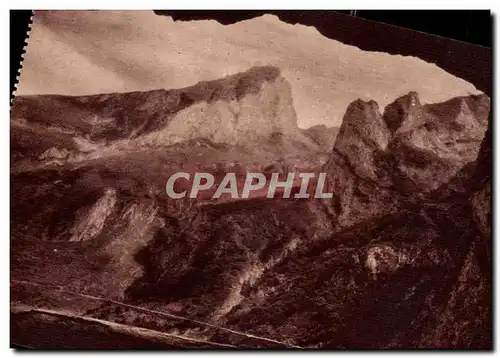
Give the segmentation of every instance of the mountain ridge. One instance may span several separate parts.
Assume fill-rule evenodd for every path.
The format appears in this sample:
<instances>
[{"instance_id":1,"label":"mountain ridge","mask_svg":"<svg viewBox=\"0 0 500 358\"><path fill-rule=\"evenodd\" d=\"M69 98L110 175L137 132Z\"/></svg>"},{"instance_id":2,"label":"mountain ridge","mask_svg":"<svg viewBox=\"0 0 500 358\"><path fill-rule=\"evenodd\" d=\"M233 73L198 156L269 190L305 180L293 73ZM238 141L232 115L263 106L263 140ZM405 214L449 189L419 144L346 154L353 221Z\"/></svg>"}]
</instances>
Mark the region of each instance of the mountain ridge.
<instances>
[{"instance_id":1,"label":"mountain ridge","mask_svg":"<svg viewBox=\"0 0 500 358\"><path fill-rule=\"evenodd\" d=\"M278 68L270 66L252 67L247 71L212 81L201 82L193 86L172 90L154 90L146 92L115 93L73 97L56 95L24 96L16 97L12 110L11 122L14 134L21 138L28 137L33 130L46 133L49 138L56 136L66 143L63 148L81 160L87 157L80 153L98 152L111 153L119 151L135 150L145 147L169 145L200 137L219 143L240 146L250 150L261 151L263 147L279 156L305 151L327 151L330 145L311 136L309 132L298 127L290 85L281 75ZM39 157L52 147L50 139L41 138L40 150L33 153L33 159L44 159ZM18 142L20 154L27 151ZM54 150L43 155L49 159ZM28 142L28 146L33 150L32 144ZM65 152L59 156L65 157Z\"/></svg>"},{"instance_id":2,"label":"mountain ridge","mask_svg":"<svg viewBox=\"0 0 500 358\"><path fill-rule=\"evenodd\" d=\"M99 121L111 131L91 131L95 112L85 109L90 103L77 99L78 113L67 101L52 109L49 97L28 120L19 115L12 119L13 137L18 155L42 152L42 166L33 171L11 171L12 197L11 215L12 277L16 282L12 297L13 304L64 311L81 316L238 346L269 347L266 343L226 333L212 327L192 325L180 320L160 320L143 308L175 314L307 348L480 347L490 345L489 265L491 261L491 127L488 97L470 97L429 105L420 105L416 92L397 98L383 114L375 101L356 100L347 107L344 121L323 165L319 142L335 134L316 127L308 135L319 144L311 149L298 133L286 82L277 77L272 82L264 81L256 93L247 93L236 102L251 113L244 120L231 114L236 107L216 98L232 98L233 91L203 83L192 96L203 100L176 112L166 120L160 114L166 99L156 91L151 98L164 98L141 109L141 93L131 105L139 106L129 119L130 128L115 128L110 116L122 100L115 96L93 97L91 102L104 107ZM326 171L331 200L279 200L260 198L202 205L197 199L173 200L164 193L167 177L175 171L223 173L257 171L304 171L299 167L289 166L290 148L297 149L297 157L308 171ZM206 136L214 122L228 119L256 126L247 146L217 143ZM57 289L40 289L45 286L60 287L87 295L106 297L101 303L63 298ZM191 118L191 126L174 128L186 139L170 145L164 123L180 126ZM50 126L63 119L65 107L82 116L68 119L65 127ZM141 315L129 308L118 308L108 298L142 310ZM46 166L51 157L60 156L62 165ZM31 290L18 282L34 282L43 286ZM68 160L68 151L82 153L78 161ZM295 127L275 132L273 124ZM227 117L213 115L226 110ZM207 117L199 114L210 107Z\"/></svg>"}]
</instances>

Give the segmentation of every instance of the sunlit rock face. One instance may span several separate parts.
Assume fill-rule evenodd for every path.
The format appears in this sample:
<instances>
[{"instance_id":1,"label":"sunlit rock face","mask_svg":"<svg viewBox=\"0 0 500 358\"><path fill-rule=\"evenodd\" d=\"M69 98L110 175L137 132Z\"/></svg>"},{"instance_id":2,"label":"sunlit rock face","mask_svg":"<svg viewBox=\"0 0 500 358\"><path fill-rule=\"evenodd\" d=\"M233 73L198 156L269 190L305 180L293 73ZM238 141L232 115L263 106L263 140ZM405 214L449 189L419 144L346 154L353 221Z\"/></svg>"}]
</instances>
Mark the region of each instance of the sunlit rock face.
<instances>
[{"instance_id":1,"label":"sunlit rock face","mask_svg":"<svg viewBox=\"0 0 500 358\"><path fill-rule=\"evenodd\" d=\"M278 68L270 66L262 66L216 80L203 82L181 89L123 93L114 93L75 97L48 95L17 97L14 102L11 119L15 141L12 155L16 166L29 167L30 164L40 166L47 164L62 165L67 162L82 162L87 160L118 155L123 153L167 146L201 138L212 143L240 147L257 157L266 156L275 159L324 152L333 145L334 134L328 136L332 141L329 145L322 139L298 127L296 114L290 84L281 74ZM39 137L38 143L32 143L33 134Z\"/></svg>"},{"instance_id":2,"label":"sunlit rock face","mask_svg":"<svg viewBox=\"0 0 500 358\"><path fill-rule=\"evenodd\" d=\"M160 133L167 138L172 138L176 141L199 137L206 138L215 142L252 147L262 140L268 141L273 139L273 135L279 135L283 144L288 145L294 140L303 142L304 146L316 146L310 139L303 135L297 125L297 119L293 104L290 85L287 80L281 77L277 68L270 67L266 68L255 68L246 73L227 78L219 83L209 83L198 85L201 89L192 90L195 103L174 116L168 126Z\"/></svg>"},{"instance_id":3,"label":"sunlit rock face","mask_svg":"<svg viewBox=\"0 0 500 358\"><path fill-rule=\"evenodd\" d=\"M72 231L73 233L69 241L85 241L95 239L101 232L106 220L113 210L117 200L116 195L116 190L113 188L108 188L103 195L86 213L82 213Z\"/></svg>"}]
</instances>

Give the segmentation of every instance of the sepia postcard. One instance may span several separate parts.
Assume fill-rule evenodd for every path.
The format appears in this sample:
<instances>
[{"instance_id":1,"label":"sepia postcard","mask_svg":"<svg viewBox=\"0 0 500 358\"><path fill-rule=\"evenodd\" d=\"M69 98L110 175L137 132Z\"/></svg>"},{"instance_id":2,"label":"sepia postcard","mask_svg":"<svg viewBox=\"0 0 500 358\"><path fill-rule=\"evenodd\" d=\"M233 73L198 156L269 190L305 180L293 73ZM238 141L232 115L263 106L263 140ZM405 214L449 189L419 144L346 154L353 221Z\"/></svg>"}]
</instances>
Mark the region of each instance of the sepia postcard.
<instances>
[{"instance_id":1,"label":"sepia postcard","mask_svg":"<svg viewBox=\"0 0 500 358\"><path fill-rule=\"evenodd\" d=\"M134 349L138 348L171 349L492 349L491 108L491 49L326 11L280 12L112 11L34 11L11 111L11 254L11 345L37 349Z\"/></svg>"}]
</instances>

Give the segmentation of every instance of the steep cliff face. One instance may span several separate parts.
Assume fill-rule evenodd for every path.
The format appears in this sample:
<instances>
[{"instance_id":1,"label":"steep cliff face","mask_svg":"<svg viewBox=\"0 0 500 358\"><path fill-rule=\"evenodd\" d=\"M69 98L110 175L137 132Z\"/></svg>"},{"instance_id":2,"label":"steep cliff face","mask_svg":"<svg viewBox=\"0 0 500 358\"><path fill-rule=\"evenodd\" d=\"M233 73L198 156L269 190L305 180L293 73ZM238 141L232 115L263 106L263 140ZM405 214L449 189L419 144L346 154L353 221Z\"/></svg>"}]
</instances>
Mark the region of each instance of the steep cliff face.
<instances>
[{"instance_id":1,"label":"steep cliff face","mask_svg":"<svg viewBox=\"0 0 500 358\"><path fill-rule=\"evenodd\" d=\"M376 158L378 154L385 151L389 142L390 134L380 114L377 103L373 101L365 102L361 100L357 100L349 105L348 107L334 147L334 152L338 154L347 161L357 176L370 180L377 180L378 177L375 171L376 167Z\"/></svg>"},{"instance_id":2,"label":"steep cliff face","mask_svg":"<svg viewBox=\"0 0 500 358\"><path fill-rule=\"evenodd\" d=\"M340 196L336 205L341 225L350 225L370 217L393 212L399 207L436 189L456 177L460 170L477 158L479 148L488 124L489 98L483 95L456 98L442 103L422 105L416 93L412 92L386 107L383 116L374 102L355 101L348 107L331 156L326 166L333 189Z\"/></svg>"},{"instance_id":3,"label":"steep cliff face","mask_svg":"<svg viewBox=\"0 0 500 358\"><path fill-rule=\"evenodd\" d=\"M213 141L236 145L253 146L259 141L271 139L274 134L285 136L287 140L299 135L292 99L290 86L284 78L278 77L263 82L258 89L241 95L239 88L245 86L246 77L225 87L224 97L216 98L207 102L199 103L177 113L172 119L169 125L161 134L167 137L172 137L171 140L178 141L198 137L207 138ZM256 85L251 83L247 86Z\"/></svg>"},{"instance_id":4,"label":"steep cliff face","mask_svg":"<svg viewBox=\"0 0 500 358\"><path fill-rule=\"evenodd\" d=\"M378 106L374 101L366 102L358 100L349 105L331 155L324 169L327 173L332 192L336 194L335 207L338 222L346 225L358 222L368 215L383 209L388 210L397 199L392 193L391 188L392 182L389 175L380 164L386 156L386 151L390 137L390 133L380 114Z\"/></svg>"},{"instance_id":5,"label":"steep cliff face","mask_svg":"<svg viewBox=\"0 0 500 358\"><path fill-rule=\"evenodd\" d=\"M27 159L47 162L51 160L82 161L91 157L115 155L126 151L165 146L192 139L201 138L217 143L239 146L249 150L266 150L284 156L306 150L318 150L320 146L306 136L298 126L290 85L280 74L279 69L272 67L255 67L247 71L213 81L199 83L193 86L181 89L125 93L117 93L75 97L49 95L16 97L12 111L11 122L16 136L20 138L14 145L16 159ZM37 148L33 148L35 134L43 139Z\"/></svg>"}]
</instances>

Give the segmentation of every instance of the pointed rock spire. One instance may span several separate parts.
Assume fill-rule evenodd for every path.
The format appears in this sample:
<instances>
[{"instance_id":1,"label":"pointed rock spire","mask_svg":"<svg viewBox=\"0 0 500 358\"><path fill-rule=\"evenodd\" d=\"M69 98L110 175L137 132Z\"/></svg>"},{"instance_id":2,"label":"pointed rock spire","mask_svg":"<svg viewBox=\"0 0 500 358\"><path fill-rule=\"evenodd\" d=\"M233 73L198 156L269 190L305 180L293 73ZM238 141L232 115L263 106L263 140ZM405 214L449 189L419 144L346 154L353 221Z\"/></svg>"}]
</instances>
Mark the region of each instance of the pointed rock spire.
<instances>
[{"instance_id":1,"label":"pointed rock spire","mask_svg":"<svg viewBox=\"0 0 500 358\"><path fill-rule=\"evenodd\" d=\"M420 124L421 120L422 105L421 105L419 97L417 93L413 91L397 99L392 103L386 107L383 117L388 127L392 133L407 131L414 126Z\"/></svg>"},{"instance_id":2,"label":"pointed rock spire","mask_svg":"<svg viewBox=\"0 0 500 358\"><path fill-rule=\"evenodd\" d=\"M354 168L358 175L370 178L372 181L377 179L374 169L374 160L377 153L386 149L390 138L390 133L382 118L378 105L375 101L365 101L358 99L350 104L348 107L338 134L334 149L338 153L346 160L351 163L355 163Z\"/></svg>"}]
</instances>

